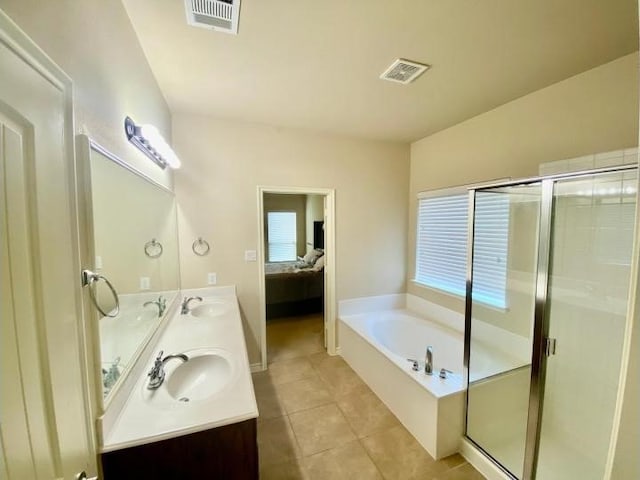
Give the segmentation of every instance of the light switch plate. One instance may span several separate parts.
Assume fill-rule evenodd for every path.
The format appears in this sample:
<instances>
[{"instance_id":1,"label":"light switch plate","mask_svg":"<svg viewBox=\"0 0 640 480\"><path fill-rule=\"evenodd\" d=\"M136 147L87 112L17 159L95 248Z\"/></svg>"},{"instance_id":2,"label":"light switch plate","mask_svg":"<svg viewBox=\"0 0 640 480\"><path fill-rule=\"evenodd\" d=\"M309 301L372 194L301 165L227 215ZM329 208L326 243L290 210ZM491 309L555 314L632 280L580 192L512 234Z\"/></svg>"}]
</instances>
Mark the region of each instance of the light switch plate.
<instances>
[{"instance_id":1,"label":"light switch plate","mask_svg":"<svg viewBox=\"0 0 640 480\"><path fill-rule=\"evenodd\" d=\"M208 273L207 276L207 281L208 285L216 285L217 283L217 274L215 273Z\"/></svg>"},{"instance_id":2,"label":"light switch plate","mask_svg":"<svg viewBox=\"0 0 640 480\"><path fill-rule=\"evenodd\" d=\"M102 257L98 255L95 258L95 269L98 270L102 269L103 267Z\"/></svg>"},{"instance_id":3,"label":"light switch plate","mask_svg":"<svg viewBox=\"0 0 640 480\"><path fill-rule=\"evenodd\" d=\"M244 256L246 262L253 262L257 261L257 254L256 250L246 250Z\"/></svg>"},{"instance_id":4,"label":"light switch plate","mask_svg":"<svg viewBox=\"0 0 640 480\"><path fill-rule=\"evenodd\" d=\"M140 277L140 290L150 290L151 288L150 281L150 277Z\"/></svg>"}]
</instances>

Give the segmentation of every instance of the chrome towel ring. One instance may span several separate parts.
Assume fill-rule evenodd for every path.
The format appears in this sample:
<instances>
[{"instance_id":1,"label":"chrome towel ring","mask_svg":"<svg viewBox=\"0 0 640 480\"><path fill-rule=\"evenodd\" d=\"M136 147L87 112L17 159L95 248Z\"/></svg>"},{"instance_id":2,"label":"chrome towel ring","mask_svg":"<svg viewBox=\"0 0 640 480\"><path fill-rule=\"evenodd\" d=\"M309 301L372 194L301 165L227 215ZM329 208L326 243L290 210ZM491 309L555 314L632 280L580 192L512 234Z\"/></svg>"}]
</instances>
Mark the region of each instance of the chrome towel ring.
<instances>
[{"instance_id":1,"label":"chrome towel ring","mask_svg":"<svg viewBox=\"0 0 640 480\"><path fill-rule=\"evenodd\" d=\"M89 270L82 270L82 286L89 286L89 292L91 300L96 308L103 316L112 318L118 316L120 308L119 301L117 292L109 280L104 276L93 272ZM93 285L100 280L103 280L110 290L115 301L115 308L111 314L103 311L103 310L98 303Z\"/></svg>"},{"instance_id":2,"label":"chrome towel ring","mask_svg":"<svg viewBox=\"0 0 640 480\"><path fill-rule=\"evenodd\" d=\"M161 256L163 252L163 245L154 238L148 242L144 246L144 251L146 256L150 258L157 258Z\"/></svg>"},{"instance_id":3,"label":"chrome towel ring","mask_svg":"<svg viewBox=\"0 0 640 480\"><path fill-rule=\"evenodd\" d=\"M198 239L192 243L192 249L195 254L199 256L204 256L208 254L210 250L210 246L208 242L201 237L198 237Z\"/></svg>"}]
</instances>

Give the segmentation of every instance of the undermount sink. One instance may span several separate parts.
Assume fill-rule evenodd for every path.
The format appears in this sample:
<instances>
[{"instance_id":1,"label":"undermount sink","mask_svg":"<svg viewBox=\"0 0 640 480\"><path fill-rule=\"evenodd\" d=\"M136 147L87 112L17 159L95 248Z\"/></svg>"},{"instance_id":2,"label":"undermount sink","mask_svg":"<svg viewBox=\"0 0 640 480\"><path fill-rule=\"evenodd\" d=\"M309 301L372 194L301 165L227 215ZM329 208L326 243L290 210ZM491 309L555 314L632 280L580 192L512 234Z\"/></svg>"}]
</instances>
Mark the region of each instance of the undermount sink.
<instances>
[{"instance_id":1,"label":"undermount sink","mask_svg":"<svg viewBox=\"0 0 640 480\"><path fill-rule=\"evenodd\" d=\"M191 310L191 314L196 317L212 317L216 316L221 315L228 311L228 307L225 303L221 302L207 302L194 307Z\"/></svg>"},{"instance_id":2,"label":"undermount sink","mask_svg":"<svg viewBox=\"0 0 640 480\"><path fill-rule=\"evenodd\" d=\"M218 352L208 351L185 352L190 359L186 362L182 363L171 372L165 381L167 390L170 396L176 400L186 402L206 399L221 391L230 381L232 377L232 367L228 359Z\"/></svg>"}]
</instances>

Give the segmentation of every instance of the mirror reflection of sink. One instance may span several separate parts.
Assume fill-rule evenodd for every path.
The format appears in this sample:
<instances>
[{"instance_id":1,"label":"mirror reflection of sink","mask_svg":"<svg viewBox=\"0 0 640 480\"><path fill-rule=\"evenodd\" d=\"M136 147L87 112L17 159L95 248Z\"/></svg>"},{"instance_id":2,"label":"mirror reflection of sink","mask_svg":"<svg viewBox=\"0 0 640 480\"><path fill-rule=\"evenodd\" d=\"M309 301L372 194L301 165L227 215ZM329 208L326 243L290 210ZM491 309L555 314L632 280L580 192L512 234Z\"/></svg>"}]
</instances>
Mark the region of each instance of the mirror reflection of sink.
<instances>
[{"instance_id":1,"label":"mirror reflection of sink","mask_svg":"<svg viewBox=\"0 0 640 480\"><path fill-rule=\"evenodd\" d=\"M187 362L182 363L171 372L165 381L168 393L173 399L184 402L194 401L207 399L222 390L230 381L232 377L232 368L229 360L218 352L203 350L205 351L184 352L190 357Z\"/></svg>"},{"instance_id":2,"label":"mirror reflection of sink","mask_svg":"<svg viewBox=\"0 0 640 480\"><path fill-rule=\"evenodd\" d=\"M210 301L206 301L206 302L196 306L191 309L191 314L196 317L212 317L224 314L228 310L228 306L224 302Z\"/></svg>"}]
</instances>

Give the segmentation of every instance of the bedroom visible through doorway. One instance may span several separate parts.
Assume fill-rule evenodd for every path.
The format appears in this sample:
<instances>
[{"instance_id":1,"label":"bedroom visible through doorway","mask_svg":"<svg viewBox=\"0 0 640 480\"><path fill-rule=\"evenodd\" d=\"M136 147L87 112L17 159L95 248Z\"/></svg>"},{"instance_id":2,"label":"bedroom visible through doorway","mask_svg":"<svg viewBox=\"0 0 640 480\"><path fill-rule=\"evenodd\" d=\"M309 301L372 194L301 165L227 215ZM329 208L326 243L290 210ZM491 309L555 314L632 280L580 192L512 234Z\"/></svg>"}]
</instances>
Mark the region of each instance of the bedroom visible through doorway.
<instances>
[{"instance_id":1,"label":"bedroom visible through doorway","mask_svg":"<svg viewBox=\"0 0 640 480\"><path fill-rule=\"evenodd\" d=\"M335 349L333 321L333 283L330 275L329 260L333 263L334 252L327 247L334 243L327 238L333 233L333 225L326 224L333 219L333 204L332 191L295 189L260 189L259 194L261 225L261 300L264 323L263 334L263 369L273 362L310 355L324 351L332 352L329 345Z\"/></svg>"}]
</instances>

